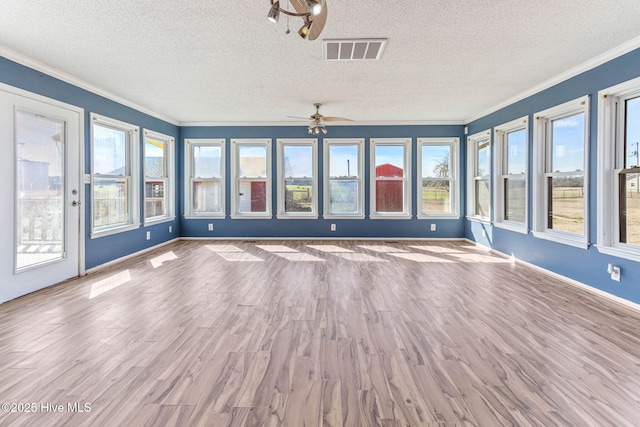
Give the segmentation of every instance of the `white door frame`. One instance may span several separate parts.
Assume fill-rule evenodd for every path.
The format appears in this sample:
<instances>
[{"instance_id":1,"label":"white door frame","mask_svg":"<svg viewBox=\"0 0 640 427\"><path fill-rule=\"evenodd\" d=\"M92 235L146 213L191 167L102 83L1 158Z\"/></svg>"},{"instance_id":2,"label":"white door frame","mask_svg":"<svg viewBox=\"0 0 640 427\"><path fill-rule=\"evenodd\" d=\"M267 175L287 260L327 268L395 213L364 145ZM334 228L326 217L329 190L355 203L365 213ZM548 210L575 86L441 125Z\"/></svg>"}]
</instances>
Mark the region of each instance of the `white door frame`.
<instances>
[{"instance_id":1,"label":"white door frame","mask_svg":"<svg viewBox=\"0 0 640 427\"><path fill-rule=\"evenodd\" d=\"M84 178L85 160L84 154L85 138L85 112L84 108L79 107L8 85L4 83L0 82L0 90L6 93L23 97L35 101L44 103L59 108L67 110L78 115L78 129L68 129L68 134L77 133L78 141L78 154L80 165L78 165L78 181L79 185L78 192L78 200L80 204L78 211L79 224L78 225L78 257L77 261L78 273L81 277L86 274L85 265L85 214L86 210L85 199L85 195L86 187ZM12 230L11 235L15 234L15 224L11 224ZM0 299L0 303L5 302Z\"/></svg>"}]
</instances>

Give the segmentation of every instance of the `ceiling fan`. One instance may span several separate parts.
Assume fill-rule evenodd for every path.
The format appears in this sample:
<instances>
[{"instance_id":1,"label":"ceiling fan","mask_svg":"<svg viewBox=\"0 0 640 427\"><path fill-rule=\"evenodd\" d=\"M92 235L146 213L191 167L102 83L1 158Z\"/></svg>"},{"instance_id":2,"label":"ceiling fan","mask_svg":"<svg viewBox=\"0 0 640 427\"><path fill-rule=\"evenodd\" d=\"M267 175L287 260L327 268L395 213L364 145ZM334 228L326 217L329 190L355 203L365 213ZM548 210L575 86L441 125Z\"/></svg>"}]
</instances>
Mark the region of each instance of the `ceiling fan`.
<instances>
[{"instance_id":1,"label":"ceiling fan","mask_svg":"<svg viewBox=\"0 0 640 427\"><path fill-rule=\"evenodd\" d=\"M322 105L321 103L315 103L314 106L317 111L308 118L304 117L288 116L288 117L292 118L310 120L310 123L308 127L308 133L317 135L321 132L327 135L326 122L337 122L354 121L348 118L325 116L319 113L319 110Z\"/></svg>"}]
</instances>

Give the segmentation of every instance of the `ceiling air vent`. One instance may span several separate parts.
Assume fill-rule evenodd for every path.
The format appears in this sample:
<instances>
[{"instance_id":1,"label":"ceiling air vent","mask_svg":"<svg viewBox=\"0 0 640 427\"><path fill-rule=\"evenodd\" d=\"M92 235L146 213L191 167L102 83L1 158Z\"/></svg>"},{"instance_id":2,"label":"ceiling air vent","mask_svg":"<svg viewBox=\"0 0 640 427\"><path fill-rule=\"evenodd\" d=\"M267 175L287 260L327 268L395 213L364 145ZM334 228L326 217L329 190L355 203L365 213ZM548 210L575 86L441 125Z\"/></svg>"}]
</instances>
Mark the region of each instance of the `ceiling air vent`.
<instances>
[{"instance_id":1,"label":"ceiling air vent","mask_svg":"<svg viewBox=\"0 0 640 427\"><path fill-rule=\"evenodd\" d=\"M388 39L323 39L324 53L324 59L330 61L359 60L376 60L380 59Z\"/></svg>"}]
</instances>

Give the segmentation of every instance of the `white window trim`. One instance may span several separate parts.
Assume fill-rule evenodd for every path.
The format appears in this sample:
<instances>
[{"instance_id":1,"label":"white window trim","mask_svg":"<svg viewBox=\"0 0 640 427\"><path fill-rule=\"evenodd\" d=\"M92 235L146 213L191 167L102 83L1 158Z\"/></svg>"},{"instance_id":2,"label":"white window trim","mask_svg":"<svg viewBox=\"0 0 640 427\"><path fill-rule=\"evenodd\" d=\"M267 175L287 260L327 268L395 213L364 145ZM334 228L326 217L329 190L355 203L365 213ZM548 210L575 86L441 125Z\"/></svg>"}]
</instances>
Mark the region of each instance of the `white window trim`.
<instances>
[{"instance_id":1,"label":"white window trim","mask_svg":"<svg viewBox=\"0 0 640 427\"><path fill-rule=\"evenodd\" d=\"M411 201L412 189L411 168L412 138L372 138L370 141L370 210L369 218L373 219L410 219L412 216L412 205ZM376 212L376 183L378 179L376 176L376 166L375 149L377 145L383 145L387 146L394 145L404 147L404 154L403 158L404 168L402 181L403 181L403 212Z\"/></svg>"},{"instance_id":2,"label":"white window trim","mask_svg":"<svg viewBox=\"0 0 640 427\"><path fill-rule=\"evenodd\" d=\"M271 139L233 139L231 142L231 200L231 219L267 219L272 218L272 156ZM266 212L262 213L242 213L238 211L238 181L239 157L238 152L241 145L260 146L266 146L266 195Z\"/></svg>"},{"instance_id":3,"label":"white window trim","mask_svg":"<svg viewBox=\"0 0 640 427\"><path fill-rule=\"evenodd\" d=\"M139 159L140 147L140 128L134 125L94 113L90 113L90 164L91 172L90 176L91 184L91 231L90 235L91 239L97 238L120 233L140 228L140 163ZM130 185L128 189L129 216L128 223L96 229L94 225L94 217L93 192L95 174L94 173L94 161L93 154L94 150L93 125L96 124L118 129L127 133L128 143L128 150L130 174Z\"/></svg>"},{"instance_id":4,"label":"white window trim","mask_svg":"<svg viewBox=\"0 0 640 427\"><path fill-rule=\"evenodd\" d=\"M617 163L622 159L617 158L616 150L620 142L616 135L624 135L624 120L618 120L622 107L615 107L625 100L640 95L640 77L639 77L599 91L598 98L597 174L597 214L599 219L597 227L597 247L598 251L605 254L640 262L640 250L638 246L619 242L619 202L618 198L619 188Z\"/></svg>"},{"instance_id":5,"label":"white window trim","mask_svg":"<svg viewBox=\"0 0 640 427\"><path fill-rule=\"evenodd\" d=\"M494 128L494 164L493 177L494 181L493 185L493 225L507 230L527 234L528 232L529 210L529 180L528 176L529 164L529 124L528 115L500 125ZM505 174L505 165L507 160L505 154L505 150L507 146L507 137L509 133L519 131L525 129L525 171L524 175L525 189L525 216L524 223L506 220L504 216L505 201L504 196L504 179L509 176Z\"/></svg>"},{"instance_id":6,"label":"white window trim","mask_svg":"<svg viewBox=\"0 0 640 427\"><path fill-rule=\"evenodd\" d=\"M323 141L324 166L323 170L324 174L323 207L323 218L328 219L365 219L364 206L364 188L365 184L364 175L364 139L357 138L345 139L335 139L325 138ZM359 211L353 214L329 214L330 199L329 188L330 176L329 178L330 164L329 149L331 145L354 145L358 146L358 179L359 183L358 200Z\"/></svg>"},{"instance_id":7,"label":"white window trim","mask_svg":"<svg viewBox=\"0 0 640 427\"><path fill-rule=\"evenodd\" d=\"M458 161L459 156L460 138L440 138L434 137L432 138L418 138L417 143L417 163L416 186L417 216L418 219L460 219L460 185ZM422 146L444 146L446 145L450 147L450 162L449 166L450 176L450 195L452 202L452 212L448 214L440 213L436 214L422 213Z\"/></svg>"},{"instance_id":8,"label":"white window trim","mask_svg":"<svg viewBox=\"0 0 640 427\"><path fill-rule=\"evenodd\" d=\"M475 210L476 206L475 181L476 181L476 162L477 146L479 142L489 140L490 160L493 154L492 151L491 130L487 129L476 133L467 137L467 214L466 218L471 221L480 222L486 224L491 224L491 217L493 210L491 205L493 192L490 187L489 202L489 216L482 216L477 214ZM492 171L491 164L489 164L489 174ZM489 176L489 182L491 187L491 176Z\"/></svg>"},{"instance_id":9,"label":"white window trim","mask_svg":"<svg viewBox=\"0 0 640 427\"><path fill-rule=\"evenodd\" d=\"M277 139L277 198L278 208L276 217L279 219L318 219L318 181L317 177L318 173L317 163L318 139ZM284 180L289 177L284 177L284 150L285 146L310 146L312 149L312 177L305 177L306 179L311 178L313 191L312 194L312 212L285 212L285 197ZM295 178L303 178L301 177L292 177Z\"/></svg>"},{"instance_id":10,"label":"white window trim","mask_svg":"<svg viewBox=\"0 0 640 427\"><path fill-rule=\"evenodd\" d=\"M165 143L165 156L164 160L166 177L153 177L147 176L147 172L145 169L146 161L143 164L143 173L144 187L146 192L146 183L147 179L154 180L158 178L165 181L165 190L164 195L166 210L164 215L148 218L146 218L146 196L145 194L143 210L144 226L148 226L156 224L175 220L175 143L174 138L168 135L143 128L143 158L146 160L146 152L144 152L146 145L145 137L149 137L161 141Z\"/></svg>"},{"instance_id":11,"label":"white window trim","mask_svg":"<svg viewBox=\"0 0 640 427\"><path fill-rule=\"evenodd\" d=\"M185 213L184 218L188 219L205 218L224 218L226 214L226 203L225 180L226 182L225 167L226 160L225 153L225 139L185 139L184 156L185 161L184 170L184 211ZM193 183L195 179L193 175L194 171L194 163L195 159L193 153L196 146L203 146L220 147L221 151L220 170L220 202L221 208L220 212L193 212ZM202 179L202 181L217 181L217 179Z\"/></svg>"},{"instance_id":12,"label":"white window trim","mask_svg":"<svg viewBox=\"0 0 640 427\"><path fill-rule=\"evenodd\" d=\"M589 247L588 235L589 225L589 211L588 207L589 199L589 142L590 107L589 96L584 96L539 112L534 115L533 150L533 209L532 213L533 219L532 233L535 237L555 242L585 249ZM557 119L579 113L584 113L585 138L584 157L584 222L584 235L580 236L556 230L546 229L546 210L547 190L545 182L547 155L547 141L548 137L545 123Z\"/></svg>"}]
</instances>

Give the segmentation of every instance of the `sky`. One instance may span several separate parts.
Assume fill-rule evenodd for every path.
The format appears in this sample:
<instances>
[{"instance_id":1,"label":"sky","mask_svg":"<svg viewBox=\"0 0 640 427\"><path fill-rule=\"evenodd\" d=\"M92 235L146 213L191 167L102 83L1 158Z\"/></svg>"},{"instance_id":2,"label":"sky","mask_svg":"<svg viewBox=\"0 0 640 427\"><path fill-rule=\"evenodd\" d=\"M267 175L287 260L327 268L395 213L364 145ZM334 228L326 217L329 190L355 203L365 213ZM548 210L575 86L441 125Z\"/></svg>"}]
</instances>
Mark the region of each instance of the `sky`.
<instances>
[{"instance_id":1,"label":"sky","mask_svg":"<svg viewBox=\"0 0 640 427\"><path fill-rule=\"evenodd\" d=\"M126 154L126 132L116 130L98 125L93 125L93 134L94 142L93 147L94 169L94 173L103 174L107 175L119 170L124 173Z\"/></svg>"},{"instance_id":2,"label":"sky","mask_svg":"<svg viewBox=\"0 0 640 427\"><path fill-rule=\"evenodd\" d=\"M553 131L553 136L552 145L553 147L551 172L563 172L584 171L584 147L585 143L584 126L584 113L580 113L575 115L552 121Z\"/></svg>"},{"instance_id":3,"label":"sky","mask_svg":"<svg viewBox=\"0 0 640 427\"><path fill-rule=\"evenodd\" d=\"M507 136L507 167L506 174L520 174L526 172L526 140L527 132L525 128L517 131L508 133Z\"/></svg>"},{"instance_id":4,"label":"sky","mask_svg":"<svg viewBox=\"0 0 640 427\"><path fill-rule=\"evenodd\" d=\"M350 176L354 177L358 176L358 145L341 145L336 144L329 147L330 167L329 175L332 177L339 177L348 176L347 164L349 164L349 170Z\"/></svg>"},{"instance_id":5,"label":"sky","mask_svg":"<svg viewBox=\"0 0 640 427\"><path fill-rule=\"evenodd\" d=\"M627 127L626 131L627 135L626 142L627 145L626 150L627 155L625 167L640 166L638 160L640 160L640 153L636 154L637 151L640 150L640 146L636 144L640 142L640 97L638 97L627 101Z\"/></svg>"},{"instance_id":6,"label":"sky","mask_svg":"<svg viewBox=\"0 0 640 427\"><path fill-rule=\"evenodd\" d=\"M313 177L313 147L308 145L307 146L285 145L284 148L285 167L284 174L285 177Z\"/></svg>"},{"instance_id":7,"label":"sky","mask_svg":"<svg viewBox=\"0 0 640 427\"><path fill-rule=\"evenodd\" d=\"M449 164L450 162L450 145L424 145L422 148L422 177L437 177L435 170L438 164L445 158L449 158Z\"/></svg>"}]
</instances>

